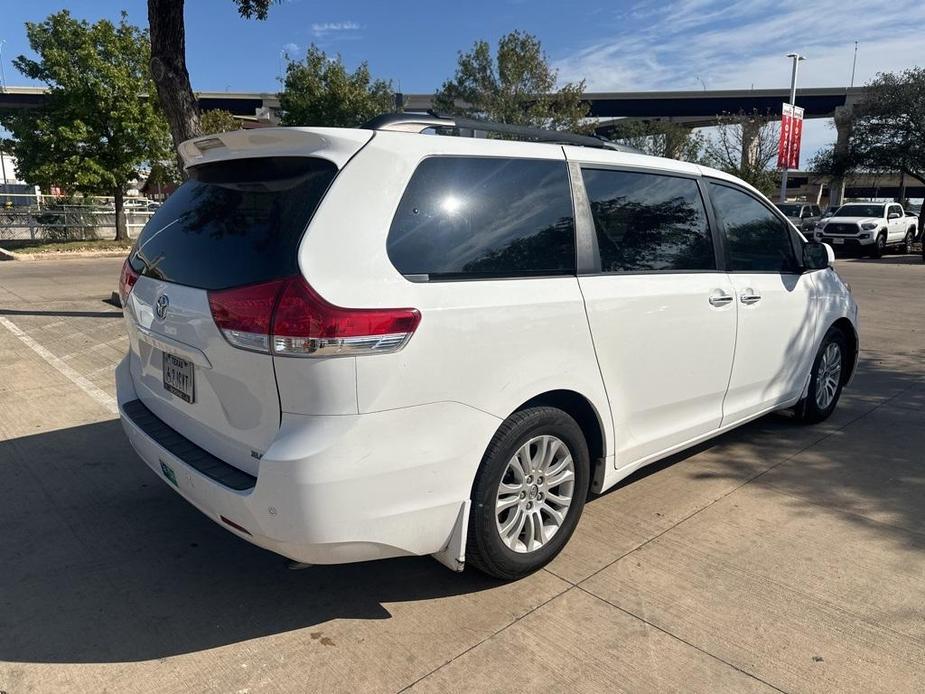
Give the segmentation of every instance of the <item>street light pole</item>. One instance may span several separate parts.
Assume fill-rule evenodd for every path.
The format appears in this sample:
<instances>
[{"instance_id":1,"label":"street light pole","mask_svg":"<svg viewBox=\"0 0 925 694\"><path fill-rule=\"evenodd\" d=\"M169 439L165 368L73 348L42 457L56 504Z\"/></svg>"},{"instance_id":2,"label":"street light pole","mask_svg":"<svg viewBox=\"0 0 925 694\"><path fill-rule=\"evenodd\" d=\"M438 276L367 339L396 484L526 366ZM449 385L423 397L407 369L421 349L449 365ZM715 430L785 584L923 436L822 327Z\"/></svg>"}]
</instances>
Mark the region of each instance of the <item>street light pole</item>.
<instances>
[{"instance_id":1,"label":"street light pole","mask_svg":"<svg viewBox=\"0 0 925 694\"><path fill-rule=\"evenodd\" d=\"M5 77L4 73L3 64L2 54L3 46L6 42L6 40L0 40L0 93L4 93L6 89Z\"/></svg>"},{"instance_id":2,"label":"street light pole","mask_svg":"<svg viewBox=\"0 0 925 694\"><path fill-rule=\"evenodd\" d=\"M786 56L793 60L791 84L790 97L790 104L795 107L796 86L799 62L807 58L796 53L791 53ZM781 175L781 184L779 198L779 202L786 202L786 198L788 174L788 167L783 167Z\"/></svg>"}]
</instances>

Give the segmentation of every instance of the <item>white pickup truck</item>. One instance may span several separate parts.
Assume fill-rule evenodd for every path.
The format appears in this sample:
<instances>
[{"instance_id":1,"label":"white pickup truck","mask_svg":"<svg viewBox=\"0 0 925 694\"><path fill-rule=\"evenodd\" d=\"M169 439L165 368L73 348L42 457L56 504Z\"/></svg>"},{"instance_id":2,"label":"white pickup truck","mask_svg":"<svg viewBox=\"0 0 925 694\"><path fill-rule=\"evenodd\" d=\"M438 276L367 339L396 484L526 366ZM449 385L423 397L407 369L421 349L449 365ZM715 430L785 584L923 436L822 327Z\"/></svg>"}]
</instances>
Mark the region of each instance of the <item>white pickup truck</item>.
<instances>
[{"instance_id":1,"label":"white pickup truck","mask_svg":"<svg viewBox=\"0 0 925 694\"><path fill-rule=\"evenodd\" d=\"M815 225L814 234L816 240L828 243L838 250L853 250L867 253L876 258L881 257L890 246L898 247L902 253L911 253L913 242L917 234L917 219L906 215L901 205L894 203L848 203L841 206L833 216L823 219Z\"/></svg>"}]
</instances>

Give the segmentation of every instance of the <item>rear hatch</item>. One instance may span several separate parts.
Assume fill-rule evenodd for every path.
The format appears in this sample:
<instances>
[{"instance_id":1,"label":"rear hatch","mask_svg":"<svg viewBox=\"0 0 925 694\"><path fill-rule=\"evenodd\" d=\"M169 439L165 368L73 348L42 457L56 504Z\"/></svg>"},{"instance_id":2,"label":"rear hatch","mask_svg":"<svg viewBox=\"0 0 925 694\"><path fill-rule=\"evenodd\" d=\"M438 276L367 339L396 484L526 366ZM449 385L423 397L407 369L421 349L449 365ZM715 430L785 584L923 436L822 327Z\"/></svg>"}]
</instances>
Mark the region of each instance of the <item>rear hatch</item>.
<instances>
[{"instance_id":1,"label":"rear hatch","mask_svg":"<svg viewBox=\"0 0 925 694\"><path fill-rule=\"evenodd\" d=\"M350 146L332 146L331 137L299 130L301 147L293 147L291 131L276 131L289 149L306 152L301 156L280 156L271 132L249 131L257 134L233 133L215 137L189 171L191 177L174 192L143 229L127 262L126 271L139 274L126 300L126 315L132 348L129 363L138 398L170 427L217 457L255 476L262 456L280 427L281 407L272 356L247 342L247 334L234 347L216 324L209 299L233 288L262 284L298 274L298 248L304 232L339 168L370 137L346 130ZM270 156L260 156L262 143Z\"/></svg>"}]
</instances>

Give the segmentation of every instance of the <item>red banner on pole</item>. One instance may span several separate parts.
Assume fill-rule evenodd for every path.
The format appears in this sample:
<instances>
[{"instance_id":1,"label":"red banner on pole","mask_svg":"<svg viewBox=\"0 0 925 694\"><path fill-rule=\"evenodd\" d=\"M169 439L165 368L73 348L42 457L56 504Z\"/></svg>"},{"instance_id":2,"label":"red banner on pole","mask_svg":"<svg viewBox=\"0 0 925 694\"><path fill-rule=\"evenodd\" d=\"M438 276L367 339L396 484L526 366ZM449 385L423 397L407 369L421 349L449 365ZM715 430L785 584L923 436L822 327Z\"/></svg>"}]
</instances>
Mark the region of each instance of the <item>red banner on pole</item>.
<instances>
[{"instance_id":1,"label":"red banner on pole","mask_svg":"<svg viewBox=\"0 0 925 694\"><path fill-rule=\"evenodd\" d=\"M785 102L782 106L782 115L778 156L778 169L798 169L799 161L804 109Z\"/></svg>"}]
</instances>

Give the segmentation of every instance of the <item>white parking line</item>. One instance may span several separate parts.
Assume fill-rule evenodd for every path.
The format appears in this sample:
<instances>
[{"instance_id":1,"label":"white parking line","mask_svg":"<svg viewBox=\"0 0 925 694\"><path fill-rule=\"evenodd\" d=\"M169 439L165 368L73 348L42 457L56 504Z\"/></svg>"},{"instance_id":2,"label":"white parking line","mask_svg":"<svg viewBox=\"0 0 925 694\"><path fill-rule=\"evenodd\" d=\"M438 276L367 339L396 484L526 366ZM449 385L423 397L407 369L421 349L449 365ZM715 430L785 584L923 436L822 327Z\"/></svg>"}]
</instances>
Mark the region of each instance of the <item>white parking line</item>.
<instances>
[{"instance_id":1,"label":"white parking line","mask_svg":"<svg viewBox=\"0 0 925 694\"><path fill-rule=\"evenodd\" d=\"M0 323L23 343L95 401L113 414L118 414L118 407L115 399L95 385L28 335L4 316L0 316Z\"/></svg>"}]
</instances>

